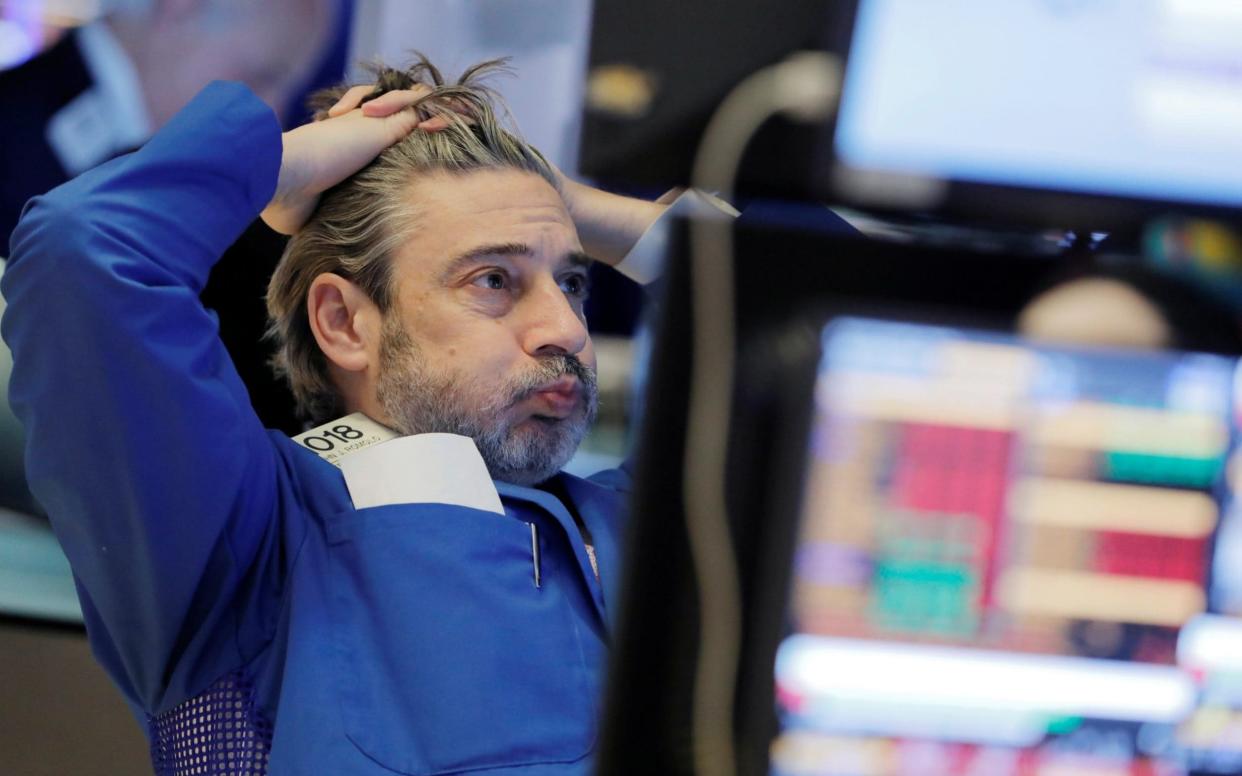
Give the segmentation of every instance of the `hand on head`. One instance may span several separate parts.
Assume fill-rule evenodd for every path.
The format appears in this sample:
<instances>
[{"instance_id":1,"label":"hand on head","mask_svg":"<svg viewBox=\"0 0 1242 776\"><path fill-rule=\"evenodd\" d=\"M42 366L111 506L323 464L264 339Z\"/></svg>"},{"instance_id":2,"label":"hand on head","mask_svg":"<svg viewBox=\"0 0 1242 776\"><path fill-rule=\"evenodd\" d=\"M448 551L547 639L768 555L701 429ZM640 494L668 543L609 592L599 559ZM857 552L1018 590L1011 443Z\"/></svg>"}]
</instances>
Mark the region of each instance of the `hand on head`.
<instances>
[{"instance_id":1,"label":"hand on head","mask_svg":"<svg viewBox=\"0 0 1242 776\"><path fill-rule=\"evenodd\" d=\"M377 84L362 84L350 88L326 111L320 111L317 120L283 134L283 153L276 193L260 215L271 228L285 234L295 234L312 214L322 193L360 170L386 149L414 131L437 132L445 129L453 122L448 111L455 111L470 121L469 105L449 97L429 107L426 100L433 98L438 87L416 82L407 88L391 90L371 98L377 88Z\"/></svg>"},{"instance_id":2,"label":"hand on head","mask_svg":"<svg viewBox=\"0 0 1242 776\"><path fill-rule=\"evenodd\" d=\"M327 119L343 115L360 108L364 116L382 118L417 105L432 93L431 87L421 84L409 89L389 91L364 102L362 102L376 91L376 84L362 84L350 88L326 113ZM426 131L438 131L447 127L451 121L446 115L437 114L418 123L417 128ZM468 107L458 102L447 101L468 119Z\"/></svg>"}]
</instances>

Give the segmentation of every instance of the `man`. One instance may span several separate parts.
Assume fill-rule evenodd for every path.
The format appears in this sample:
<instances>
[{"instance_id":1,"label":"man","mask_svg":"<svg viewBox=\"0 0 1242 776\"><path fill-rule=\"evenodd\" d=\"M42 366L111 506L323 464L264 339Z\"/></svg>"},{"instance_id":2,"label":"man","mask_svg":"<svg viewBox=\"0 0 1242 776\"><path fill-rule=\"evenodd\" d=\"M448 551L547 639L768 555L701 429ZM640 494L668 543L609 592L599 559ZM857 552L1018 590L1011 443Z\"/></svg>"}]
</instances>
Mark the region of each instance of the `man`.
<instances>
[{"instance_id":1,"label":"man","mask_svg":"<svg viewBox=\"0 0 1242 776\"><path fill-rule=\"evenodd\" d=\"M97 168L34 202L17 228L2 288L8 303L2 330L15 355L10 398L28 433L28 473L72 564L93 649L148 726L157 773L439 773L520 769L525 774L583 772L593 746L610 602L617 596L619 522L626 477L617 471L590 482L557 472L588 425L593 409L593 353L582 316L585 256L619 264L664 208L587 189L562 179L535 151L501 129L477 85L445 86L425 62L408 72L380 71L377 88L351 89L323 120L281 135L271 111L239 85L211 85L140 151ZM282 362L303 410L325 424L296 441L263 430L197 296L215 259L259 211L277 229L297 230L268 293ZM351 451L333 464L313 453ZM356 449L394 432L411 435Z\"/></svg>"},{"instance_id":2,"label":"man","mask_svg":"<svg viewBox=\"0 0 1242 776\"><path fill-rule=\"evenodd\" d=\"M0 72L0 163L0 253L2 255L25 201L116 155L138 147L181 108L207 83L218 78L245 83L279 113L285 111L310 84L341 13L332 0L281 0L264 3L240 3L233 0L109 0L100 4L102 17L68 32L54 46L15 68Z\"/></svg>"},{"instance_id":3,"label":"man","mask_svg":"<svg viewBox=\"0 0 1242 776\"><path fill-rule=\"evenodd\" d=\"M92 4L99 17L68 32L50 48L12 69L0 70L0 260L9 254L10 236L26 202L90 168L141 145L212 79L243 81L281 116L300 116L306 92L338 81L343 72L352 0L267 0L261 3L232 0L106 0ZM268 352L253 335L264 326L263 290L283 247L282 239L257 220L216 264L202 297L206 306L220 313L221 337L250 392L252 402L267 425L292 430L297 424L285 388L273 380L266 363ZM28 493L21 455L13 446L0 446L0 506L39 515L43 510ZM0 403L0 431L10 439L21 440L20 430L7 405ZM9 354L0 348L0 362L7 370Z\"/></svg>"}]
</instances>

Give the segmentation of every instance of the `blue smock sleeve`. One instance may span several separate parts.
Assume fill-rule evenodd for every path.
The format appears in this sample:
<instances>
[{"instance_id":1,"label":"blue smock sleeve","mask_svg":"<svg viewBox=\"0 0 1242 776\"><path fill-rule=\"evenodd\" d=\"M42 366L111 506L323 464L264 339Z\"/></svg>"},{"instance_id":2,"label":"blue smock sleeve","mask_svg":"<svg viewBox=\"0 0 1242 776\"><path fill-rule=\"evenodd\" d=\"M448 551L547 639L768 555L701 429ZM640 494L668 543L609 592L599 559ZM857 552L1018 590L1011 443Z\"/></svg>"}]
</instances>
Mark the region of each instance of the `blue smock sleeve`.
<instances>
[{"instance_id":1,"label":"blue smock sleeve","mask_svg":"<svg viewBox=\"0 0 1242 776\"><path fill-rule=\"evenodd\" d=\"M217 335L217 322L197 298L214 263L272 197L281 161L281 132L272 111L241 84L215 83L208 87L139 151L103 165L30 202L15 232L0 288L7 303L1 330L14 356L9 398L27 433L26 465L31 489L44 507L72 565L94 652L133 703L153 713L180 701L213 675L252 658L254 623L242 618L269 618L253 580L268 573L258 566L274 554L278 469L273 445L250 406L248 395Z\"/></svg>"}]
</instances>

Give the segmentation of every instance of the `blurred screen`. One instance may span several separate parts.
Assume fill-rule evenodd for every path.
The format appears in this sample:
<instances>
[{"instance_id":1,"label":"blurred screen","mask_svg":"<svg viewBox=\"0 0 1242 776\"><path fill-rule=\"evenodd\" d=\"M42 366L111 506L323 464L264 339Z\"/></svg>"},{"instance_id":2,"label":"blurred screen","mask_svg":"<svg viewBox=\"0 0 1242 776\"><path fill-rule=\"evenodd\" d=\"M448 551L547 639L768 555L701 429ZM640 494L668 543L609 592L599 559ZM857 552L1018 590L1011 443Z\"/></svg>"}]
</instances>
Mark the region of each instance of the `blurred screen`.
<instances>
[{"instance_id":1,"label":"blurred screen","mask_svg":"<svg viewBox=\"0 0 1242 776\"><path fill-rule=\"evenodd\" d=\"M835 142L845 189L866 187L866 172L893 173L919 179L963 181L1075 192L1236 206L1242 204L1242 178L1234 173L1242 162L1242 4L1228 0L859 0Z\"/></svg>"},{"instance_id":2,"label":"blurred screen","mask_svg":"<svg viewBox=\"0 0 1242 776\"><path fill-rule=\"evenodd\" d=\"M1057 349L956 329L842 317L825 328L790 605L791 631L777 652L776 685L782 732L772 747L773 773L866 776L870 774L1242 774L1242 516L1229 485L1242 463L1233 453L1238 366L1232 359L1204 355Z\"/></svg>"}]
</instances>

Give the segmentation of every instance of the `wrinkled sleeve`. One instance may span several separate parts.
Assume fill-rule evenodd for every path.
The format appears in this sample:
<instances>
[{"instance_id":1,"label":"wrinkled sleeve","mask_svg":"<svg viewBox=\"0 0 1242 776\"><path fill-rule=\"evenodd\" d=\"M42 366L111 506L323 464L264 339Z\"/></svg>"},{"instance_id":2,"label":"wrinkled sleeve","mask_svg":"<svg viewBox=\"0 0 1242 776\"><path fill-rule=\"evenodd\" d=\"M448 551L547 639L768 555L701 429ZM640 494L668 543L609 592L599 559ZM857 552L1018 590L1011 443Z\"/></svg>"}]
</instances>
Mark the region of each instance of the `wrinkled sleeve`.
<instances>
[{"instance_id":1,"label":"wrinkled sleeve","mask_svg":"<svg viewBox=\"0 0 1242 776\"><path fill-rule=\"evenodd\" d=\"M712 195L695 189L680 190L676 189L665 194L659 201L667 200L668 207L647 229L626 255L616 264L615 269L632 280L644 285L652 284L661 276L666 262L672 225L679 219L730 219L739 217L739 212L726 202Z\"/></svg>"},{"instance_id":2,"label":"wrinkled sleeve","mask_svg":"<svg viewBox=\"0 0 1242 776\"><path fill-rule=\"evenodd\" d=\"M32 491L44 506L73 569L94 651L132 702L152 713L177 702L214 673L245 662L253 645L240 635L245 617L270 617L247 581L264 575L256 566L272 553L277 492L275 451L217 334L217 322L197 298L214 263L272 196L280 164L281 134L272 111L240 84L216 83L207 88L139 151L104 165L30 202L15 232L0 288L7 303L1 330L14 358L9 398L27 433L26 467Z\"/></svg>"},{"instance_id":3,"label":"wrinkled sleeve","mask_svg":"<svg viewBox=\"0 0 1242 776\"><path fill-rule=\"evenodd\" d=\"M634 281L648 287L648 291L659 283L670 247L670 233L677 219L734 219L741 214L729 204L713 195L694 189L673 189L656 201L669 206L649 227L614 269ZM629 448L619 467L594 473L589 479L596 484L620 492L629 492L633 489L635 451ZM640 352L635 375L631 380L631 388L640 393L647 373L647 335L639 334Z\"/></svg>"}]
</instances>

